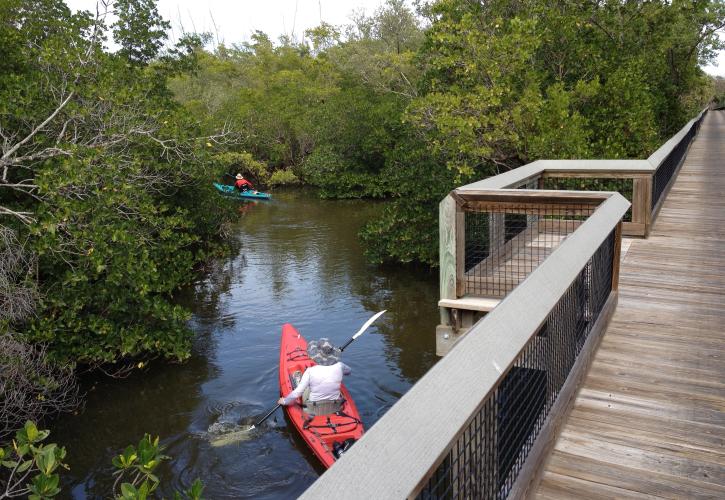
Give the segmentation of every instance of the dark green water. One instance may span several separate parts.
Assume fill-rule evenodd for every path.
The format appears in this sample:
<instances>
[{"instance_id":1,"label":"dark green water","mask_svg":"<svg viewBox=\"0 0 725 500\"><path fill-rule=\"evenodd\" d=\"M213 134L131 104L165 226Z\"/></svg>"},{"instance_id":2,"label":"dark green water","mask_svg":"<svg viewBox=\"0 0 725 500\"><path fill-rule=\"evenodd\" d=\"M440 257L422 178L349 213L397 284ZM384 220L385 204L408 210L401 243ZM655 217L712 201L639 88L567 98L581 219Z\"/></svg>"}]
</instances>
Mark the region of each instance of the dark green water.
<instances>
[{"instance_id":1,"label":"dark green water","mask_svg":"<svg viewBox=\"0 0 725 500\"><path fill-rule=\"evenodd\" d=\"M357 237L358 228L378 212L380 204L362 201L321 201L308 191L275 192L274 201L240 205L239 221L232 229L241 246L238 254L212 264L207 272L179 299L194 312L191 326L196 334L193 357L185 364L171 365L159 362L125 380L97 379L90 381L86 409L77 416L67 416L54 423L52 440L67 447L71 471L64 473L65 495L75 498L108 497L112 481L111 458L129 443L136 442L146 432L160 436L172 460L161 471L162 490L168 498L172 488L188 487L197 477L204 481L206 498L289 498L300 495L323 471L280 411L247 440L222 447L211 447L207 431L213 423L247 421L258 418L274 405L279 394L277 373L281 324L292 322L306 338L328 337L338 344L344 343L372 314L385 308L389 312L345 351L344 360L354 371L345 381L356 401L366 428L370 428L401 395L435 363L434 329L437 322L437 273L426 269L382 268L366 264Z\"/></svg>"}]
</instances>

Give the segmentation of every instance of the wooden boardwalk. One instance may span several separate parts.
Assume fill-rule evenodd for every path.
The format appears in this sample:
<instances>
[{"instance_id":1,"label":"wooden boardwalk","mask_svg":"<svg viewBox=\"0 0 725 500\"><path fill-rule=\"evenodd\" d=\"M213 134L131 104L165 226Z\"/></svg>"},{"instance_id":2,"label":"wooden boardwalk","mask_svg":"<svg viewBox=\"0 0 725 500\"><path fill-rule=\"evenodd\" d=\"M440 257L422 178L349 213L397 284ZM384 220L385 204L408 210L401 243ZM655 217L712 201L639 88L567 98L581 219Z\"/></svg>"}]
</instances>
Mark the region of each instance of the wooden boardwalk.
<instances>
[{"instance_id":1,"label":"wooden boardwalk","mask_svg":"<svg viewBox=\"0 0 725 500\"><path fill-rule=\"evenodd\" d=\"M622 260L619 304L546 466L536 494L540 498L725 498L725 111L710 111L662 208L648 240L632 240Z\"/></svg>"}]
</instances>

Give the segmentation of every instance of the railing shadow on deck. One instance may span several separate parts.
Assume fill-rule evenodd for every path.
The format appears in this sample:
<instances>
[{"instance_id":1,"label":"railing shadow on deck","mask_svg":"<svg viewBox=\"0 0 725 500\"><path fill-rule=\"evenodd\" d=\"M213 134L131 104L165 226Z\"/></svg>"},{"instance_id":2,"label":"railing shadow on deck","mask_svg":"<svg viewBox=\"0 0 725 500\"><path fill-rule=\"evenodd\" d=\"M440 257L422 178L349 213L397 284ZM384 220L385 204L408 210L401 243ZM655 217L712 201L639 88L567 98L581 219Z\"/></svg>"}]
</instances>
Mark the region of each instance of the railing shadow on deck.
<instances>
[{"instance_id":1,"label":"railing shadow on deck","mask_svg":"<svg viewBox=\"0 0 725 500\"><path fill-rule=\"evenodd\" d=\"M616 305L621 240L622 234L646 235L705 112L703 111L647 160L540 161L455 190L440 204L441 265L441 314L444 330L454 334L455 346L378 421L375 426L305 492L301 498L499 498L524 496L532 484L565 416ZM546 178L630 179L632 204L619 192L550 190ZM476 313L463 320L458 316L460 311Z\"/></svg>"}]
</instances>

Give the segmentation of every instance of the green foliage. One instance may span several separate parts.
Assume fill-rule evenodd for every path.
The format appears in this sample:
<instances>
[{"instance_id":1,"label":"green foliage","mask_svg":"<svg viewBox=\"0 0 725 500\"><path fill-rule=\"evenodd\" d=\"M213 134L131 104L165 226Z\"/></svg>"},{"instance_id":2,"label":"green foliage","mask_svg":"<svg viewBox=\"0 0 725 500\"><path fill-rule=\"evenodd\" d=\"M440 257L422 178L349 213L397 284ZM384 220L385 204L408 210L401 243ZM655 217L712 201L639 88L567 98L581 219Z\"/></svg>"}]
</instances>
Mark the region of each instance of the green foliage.
<instances>
[{"instance_id":1,"label":"green foliage","mask_svg":"<svg viewBox=\"0 0 725 500\"><path fill-rule=\"evenodd\" d=\"M309 42L293 43L286 39L276 46L262 33L255 33L251 42L232 47L221 47L213 54L198 52L199 70L195 75L184 74L174 79L170 84L180 102L211 125L226 122L241 135L241 142L228 150L234 154L244 151L263 164L273 177L264 178L263 183L293 178L286 174L274 174L279 171L289 171L302 182L319 186L324 197L381 197L389 194L391 186L379 177L385 165L387 152L392 150L403 130L401 115L415 90L409 80L414 80L413 53L422 38L422 31L411 11L397 0L389 2L372 17L360 16L344 36L336 27L324 24L307 32Z\"/></svg>"},{"instance_id":2,"label":"green foliage","mask_svg":"<svg viewBox=\"0 0 725 500\"><path fill-rule=\"evenodd\" d=\"M515 18L507 20L492 16L484 18L466 12L442 20L430 29L427 35L428 65L425 82L428 92L412 102L407 119L425 135L434 154L446 159L446 167L458 170L461 175L470 175L476 169L486 165L493 174L495 165L512 166L520 163L525 139L533 133L533 118L538 114L542 101L538 88L540 78L529 62L540 45L535 33L538 24L534 21Z\"/></svg>"},{"instance_id":3,"label":"green foliage","mask_svg":"<svg viewBox=\"0 0 725 500\"><path fill-rule=\"evenodd\" d=\"M449 190L465 181L493 175L540 158L625 158L646 156L704 106L712 93L697 64L708 61L722 44L715 33L725 18L723 2L658 2L486 1L439 0L419 6L431 25L423 31L420 19L400 0L389 0L371 16L357 15L346 29L324 24L306 33L309 43L293 43L283 38L278 46L258 32L249 44L200 54L201 68L197 75L177 78L172 86L180 102L212 123L227 122L243 130L243 148L267 166L269 171L290 170L304 183L318 185L322 197L377 197L394 199L381 216L362 231L368 253L375 262L387 260L437 262L437 204Z\"/></svg>"},{"instance_id":4,"label":"green foliage","mask_svg":"<svg viewBox=\"0 0 725 500\"><path fill-rule=\"evenodd\" d=\"M404 118L420 135L415 139L426 144L430 153L455 174L450 182L442 181L449 188L462 183L465 177L486 177L539 158L622 158L647 156L710 100L698 63L706 62L722 44L714 35L725 18L725 6L720 2L600 2L594 3L537 1L513 3L502 0L481 3L456 0L440 0L426 7L432 22L418 56L423 72L419 83L420 93L409 105ZM435 235L421 231L409 232L402 217L409 217L420 226L433 225L433 217L415 216L422 204L432 211L441 197L421 199L408 193L384 214L384 220L365 229L366 242L376 241L374 228L384 241L387 235L397 234L399 242L374 251L377 261L387 254L401 260L418 259L435 264ZM440 166L432 165L430 172L421 172L409 163L401 168L423 182L432 182Z\"/></svg>"},{"instance_id":5,"label":"green foliage","mask_svg":"<svg viewBox=\"0 0 725 500\"><path fill-rule=\"evenodd\" d=\"M45 444L41 443L51 434L48 430L39 430L32 421L27 421L23 427L17 431L11 446L0 448L0 498L26 497L32 500L44 500L53 498L61 492L59 485L60 478L57 472L60 468L69 469L63 461L66 456L66 450L53 443ZM161 482L155 473L161 463L171 458L162 453L163 449L158 437L154 438L147 434L139 441L137 446L129 445L123 452L111 460L116 470L113 474L116 478L113 488L113 497L119 500L144 500L157 497L154 493ZM204 486L197 478L188 490L174 493L174 499L201 500Z\"/></svg>"},{"instance_id":6,"label":"green foliage","mask_svg":"<svg viewBox=\"0 0 725 500\"><path fill-rule=\"evenodd\" d=\"M113 25L113 37L117 44L121 46L119 53L130 61L136 63L148 63L157 55L166 37L166 32L170 27L170 22L164 21L158 13L155 0L114 0L113 5L117 20Z\"/></svg>"},{"instance_id":7,"label":"green foliage","mask_svg":"<svg viewBox=\"0 0 725 500\"><path fill-rule=\"evenodd\" d=\"M271 176L268 183L272 186L282 185L286 185L299 184L300 182L296 175L290 170L276 170Z\"/></svg>"},{"instance_id":8,"label":"green foliage","mask_svg":"<svg viewBox=\"0 0 725 500\"><path fill-rule=\"evenodd\" d=\"M380 218L367 224L361 232L366 254L370 260L377 263L392 262L420 262L433 266L437 265L438 253L438 204L455 185L473 180L476 175L464 176L455 171L440 167L440 160L432 156L423 144L402 142L390 155L384 176L396 188L395 197L385 208Z\"/></svg>"},{"instance_id":9,"label":"green foliage","mask_svg":"<svg viewBox=\"0 0 725 500\"><path fill-rule=\"evenodd\" d=\"M719 107L725 105L725 78L718 76L711 79L710 86L714 95L714 102L715 106Z\"/></svg>"},{"instance_id":10,"label":"green foliage","mask_svg":"<svg viewBox=\"0 0 725 500\"><path fill-rule=\"evenodd\" d=\"M217 56L205 53L198 54L200 68L196 75L182 75L170 83L180 101L195 114L204 118L210 130L219 123L229 123L241 137L241 142L225 150L235 153L246 152L272 170L295 167L314 145L314 121L309 117L332 90L327 84L324 64L320 64L308 57L300 57L298 47L288 46L274 48L267 38L258 34L253 38L253 42L240 47L221 50Z\"/></svg>"},{"instance_id":11,"label":"green foliage","mask_svg":"<svg viewBox=\"0 0 725 500\"><path fill-rule=\"evenodd\" d=\"M160 481L155 473L161 463L171 458L163 454L163 446L159 444L159 437L152 438L148 433L139 441L138 446L129 445L123 452L112 459L112 463L117 470L112 474L117 477L114 486L114 495L117 500L143 500L154 497L154 493L158 488ZM174 492L174 499L198 500L202 498L203 483L197 478L190 488L182 492Z\"/></svg>"},{"instance_id":12,"label":"green foliage","mask_svg":"<svg viewBox=\"0 0 725 500\"><path fill-rule=\"evenodd\" d=\"M189 355L191 333L186 325L190 313L173 303L172 293L193 278L193 268L214 251L229 213L211 185L233 162L224 156L226 143L234 138L198 121L191 112L175 103L166 84L170 77L195 68L199 38L187 37L169 52L159 56L166 26L151 0L115 1L118 20L112 31L123 49L111 55L102 50L106 27L87 12L71 13L61 0L15 1L2 6L9 22L0 24L0 38L8 44L2 48L10 58L0 79L0 125L9 142L1 161L5 171L0 186L1 221L12 226L37 260L34 276L38 281L41 298L36 308L37 318L22 327L26 341L48 344L52 357L61 362L96 364L129 361L159 356L182 361ZM242 152L233 161L246 161L247 167L265 170Z\"/></svg>"},{"instance_id":13,"label":"green foliage","mask_svg":"<svg viewBox=\"0 0 725 500\"><path fill-rule=\"evenodd\" d=\"M182 283L186 282L196 259L192 246L200 240L195 234L191 212L159 198L133 182L116 183L106 175L109 164L88 168L65 161L62 169L40 174L39 185L48 191L49 206L41 209L38 223L31 230L44 281L60 285L52 294L45 294L41 304L46 313L34 323L29 335L33 340L53 343L56 355L71 359L112 362L119 358L154 352L182 360L187 355L189 336L185 324L189 314L168 300L172 292ZM66 179L69 185L92 183L96 186L94 195L82 200L62 196L62 187L57 184L58 179ZM57 268L57 248L70 244L78 252L65 258L73 265ZM117 164L114 169L119 177L128 179L140 173L135 164L126 173L124 166Z\"/></svg>"},{"instance_id":14,"label":"green foliage","mask_svg":"<svg viewBox=\"0 0 725 500\"><path fill-rule=\"evenodd\" d=\"M152 438L147 433L139 442L137 447L130 445L120 454L113 458L112 462L117 470L113 473L116 477L114 488L120 483L120 494L116 494L116 498L125 500L138 499L143 500L156 490L160 481L154 473L163 460L169 460L168 456L162 454L162 448L159 443L159 437ZM130 476L133 482L122 481Z\"/></svg>"},{"instance_id":15,"label":"green foliage","mask_svg":"<svg viewBox=\"0 0 725 500\"><path fill-rule=\"evenodd\" d=\"M300 170L301 176L309 183L320 187L320 195L324 198L357 198L375 196L381 196L385 194L384 185L379 182L372 173L356 168L354 163L340 154L331 147L318 147L309 156Z\"/></svg>"},{"instance_id":16,"label":"green foliage","mask_svg":"<svg viewBox=\"0 0 725 500\"><path fill-rule=\"evenodd\" d=\"M336 27L324 22L323 22L318 26L305 31L305 36L310 39L313 53L318 54L322 53L332 48L336 44L340 42L340 32Z\"/></svg>"},{"instance_id":17,"label":"green foliage","mask_svg":"<svg viewBox=\"0 0 725 500\"><path fill-rule=\"evenodd\" d=\"M17 431L11 446L0 449L0 463L8 478L0 479L0 490L3 497L25 496L32 500L41 500L55 497L60 492L59 483L59 476L56 472L60 466L67 469L67 465L63 463L66 453L65 448L59 447L55 444L41 444L50 435L48 430L38 430L33 422L27 421L23 427Z\"/></svg>"}]
</instances>

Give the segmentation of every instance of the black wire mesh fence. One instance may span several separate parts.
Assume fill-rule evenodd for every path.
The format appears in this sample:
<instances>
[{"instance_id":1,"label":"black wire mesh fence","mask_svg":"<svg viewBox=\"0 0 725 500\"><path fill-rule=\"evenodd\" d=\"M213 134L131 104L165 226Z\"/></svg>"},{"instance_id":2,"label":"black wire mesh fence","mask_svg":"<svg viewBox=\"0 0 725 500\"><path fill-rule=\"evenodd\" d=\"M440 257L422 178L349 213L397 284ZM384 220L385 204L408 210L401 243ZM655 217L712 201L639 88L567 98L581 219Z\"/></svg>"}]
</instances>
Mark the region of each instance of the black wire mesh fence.
<instances>
[{"instance_id":1,"label":"black wire mesh fence","mask_svg":"<svg viewBox=\"0 0 725 500\"><path fill-rule=\"evenodd\" d=\"M542 326L523 348L513 365L483 401L480 408L453 444L440 464L436 467L418 494L418 499L501 499L507 497L551 409L605 304L612 288L612 281L615 235L611 232L549 314Z\"/></svg>"},{"instance_id":2,"label":"black wire mesh fence","mask_svg":"<svg viewBox=\"0 0 725 500\"><path fill-rule=\"evenodd\" d=\"M614 191L618 192L632 203L633 195L633 178L574 178L552 177L544 177L542 180L541 189L552 190L604 191ZM630 208L623 217L624 222L632 222L632 212Z\"/></svg>"},{"instance_id":3,"label":"black wire mesh fence","mask_svg":"<svg viewBox=\"0 0 725 500\"><path fill-rule=\"evenodd\" d=\"M652 182L652 196L651 205L653 209L660 200L663 195L666 188L674 176L679 166L683 161L690 143L694 138L699 130L704 114L690 129L662 162L653 175Z\"/></svg>"},{"instance_id":4,"label":"black wire mesh fence","mask_svg":"<svg viewBox=\"0 0 725 500\"><path fill-rule=\"evenodd\" d=\"M516 203L498 204L494 202L488 204L477 204L475 209L465 209L464 277L463 294L490 297L503 297L519 284L550 255L552 251L588 217L596 207L590 204L564 204Z\"/></svg>"}]
</instances>

